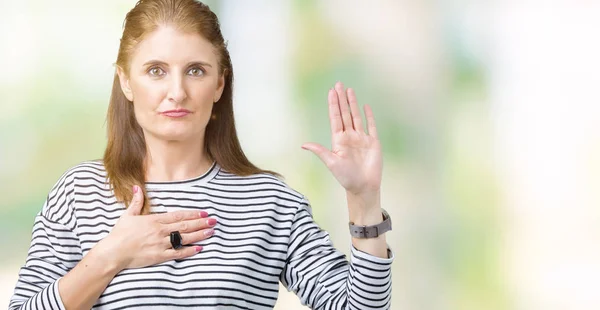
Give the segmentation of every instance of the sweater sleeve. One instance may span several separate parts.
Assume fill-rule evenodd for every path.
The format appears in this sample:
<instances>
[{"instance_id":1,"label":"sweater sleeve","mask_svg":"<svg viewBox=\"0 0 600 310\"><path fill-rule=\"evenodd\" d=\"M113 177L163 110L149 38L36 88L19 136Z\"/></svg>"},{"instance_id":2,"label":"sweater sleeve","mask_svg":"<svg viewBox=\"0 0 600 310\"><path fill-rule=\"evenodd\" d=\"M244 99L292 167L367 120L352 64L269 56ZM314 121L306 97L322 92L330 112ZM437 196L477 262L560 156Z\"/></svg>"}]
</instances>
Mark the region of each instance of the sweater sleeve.
<instances>
[{"instance_id":1,"label":"sweater sleeve","mask_svg":"<svg viewBox=\"0 0 600 310\"><path fill-rule=\"evenodd\" d=\"M380 258L361 251L351 245L351 255L349 263L344 254L338 251L333 245L327 232L323 230L314 222L309 201L303 199L293 219L291 233L287 255L286 264L280 276L280 280L287 289L294 292L300 299L301 303L313 309L389 309L391 302L391 266L394 256L388 244L388 258Z\"/></svg>"},{"instance_id":2,"label":"sweater sleeve","mask_svg":"<svg viewBox=\"0 0 600 310\"><path fill-rule=\"evenodd\" d=\"M23 309L65 309L59 294L58 285L60 279L65 275L81 260L82 256L79 239L74 231L75 219L71 210L72 196L72 185L69 181L69 177L65 174L55 185L48 196L41 211L36 215L33 227L30 246L25 263L20 269L18 280L9 304L8 310Z\"/></svg>"}]
</instances>

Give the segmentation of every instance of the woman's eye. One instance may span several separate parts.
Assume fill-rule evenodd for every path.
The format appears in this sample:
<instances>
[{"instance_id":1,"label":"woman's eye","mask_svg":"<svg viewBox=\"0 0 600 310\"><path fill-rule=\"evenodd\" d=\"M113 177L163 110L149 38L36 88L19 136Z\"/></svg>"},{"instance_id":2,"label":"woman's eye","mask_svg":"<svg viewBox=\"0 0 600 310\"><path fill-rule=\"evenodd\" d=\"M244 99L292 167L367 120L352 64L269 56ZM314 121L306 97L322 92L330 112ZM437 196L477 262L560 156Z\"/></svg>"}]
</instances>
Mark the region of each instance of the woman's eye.
<instances>
[{"instance_id":1,"label":"woman's eye","mask_svg":"<svg viewBox=\"0 0 600 310\"><path fill-rule=\"evenodd\" d=\"M196 68L191 68L188 72L189 75L196 76L200 76L204 74L204 71L203 73L202 69L195 67Z\"/></svg>"},{"instance_id":2,"label":"woman's eye","mask_svg":"<svg viewBox=\"0 0 600 310\"><path fill-rule=\"evenodd\" d=\"M163 71L164 72L161 68L155 67L156 68L151 68L148 72L151 74L149 75L155 76L159 76L163 75Z\"/></svg>"}]
</instances>

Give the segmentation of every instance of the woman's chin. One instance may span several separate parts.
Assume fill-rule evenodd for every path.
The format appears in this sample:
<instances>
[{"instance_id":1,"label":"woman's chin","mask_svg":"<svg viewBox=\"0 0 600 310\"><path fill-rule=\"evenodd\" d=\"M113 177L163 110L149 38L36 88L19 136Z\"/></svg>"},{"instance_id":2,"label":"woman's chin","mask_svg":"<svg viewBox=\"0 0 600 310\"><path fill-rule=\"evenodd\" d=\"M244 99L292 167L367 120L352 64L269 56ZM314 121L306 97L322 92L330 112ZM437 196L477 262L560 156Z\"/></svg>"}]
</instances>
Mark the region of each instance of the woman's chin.
<instances>
[{"instance_id":1,"label":"woman's chin","mask_svg":"<svg viewBox=\"0 0 600 310\"><path fill-rule=\"evenodd\" d=\"M179 135L170 134L166 135L163 135L158 137L160 140L168 142L180 142L189 141L188 136L184 135Z\"/></svg>"},{"instance_id":2,"label":"woman's chin","mask_svg":"<svg viewBox=\"0 0 600 310\"><path fill-rule=\"evenodd\" d=\"M188 131L170 131L166 132L163 132L157 135L156 135L158 139L171 142L187 142L193 140L201 140L197 138L199 138L200 134Z\"/></svg>"},{"instance_id":3,"label":"woman's chin","mask_svg":"<svg viewBox=\"0 0 600 310\"><path fill-rule=\"evenodd\" d=\"M199 126L191 126L191 123L186 124L173 122L169 124L160 124L163 126L142 126L144 132L146 136L151 135L156 139L165 141L182 142L190 141L195 140L201 140L204 132Z\"/></svg>"}]
</instances>

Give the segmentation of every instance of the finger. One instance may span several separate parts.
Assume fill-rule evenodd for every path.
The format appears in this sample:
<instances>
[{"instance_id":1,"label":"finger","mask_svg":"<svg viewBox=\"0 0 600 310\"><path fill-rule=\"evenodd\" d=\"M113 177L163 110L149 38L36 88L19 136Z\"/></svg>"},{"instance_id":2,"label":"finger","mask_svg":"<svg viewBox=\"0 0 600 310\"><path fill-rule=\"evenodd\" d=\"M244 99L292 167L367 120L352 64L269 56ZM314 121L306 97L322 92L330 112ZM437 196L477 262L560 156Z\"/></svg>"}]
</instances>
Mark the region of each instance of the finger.
<instances>
[{"instance_id":1,"label":"finger","mask_svg":"<svg viewBox=\"0 0 600 310\"><path fill-rule=\"evenodd\" d=\"M361 113L359 108L354 90L352 88L348 88L347 91L347 95L350 107L352 118L354 129L359 132L363 133L365 132L363 127Z\"/></svg>"},{"instance_id":2,"label":"finger","mask_svg":"<svg viewBox=\"0 0 600 310\"><path fill-rule=\"evenodd\" d=\"M126 210L126 213L130 215L140 215L143 205L144 200L142 191L140 187L136 185L134 185L132 189L133 191L133 197Z\"/></svg>"},{"instance_id":3,"label":"finger","mask_svg":"<svg viewBox=\"0 0 600 310\"><path fill-rule=\"evenodd\" d=\"M321 145L316 143L306 143L302 145L302 149L308 150L312 152L320 158L325 164L328 168L333 163L334 157L333 153L328 150L328 149Z\"/></svg>"},{"instance_id":4,"label":"finger","mask_svg":"<svg viewBox=\"0 0 600 310\"><path fill-rule=\"evenodd\" d=\"M198 231L190 233L181 234L182 239L182 243L183 245L187 245L195 243L209 238L214 234L214 229L210 228L211 229L205 229ZM170 239L167 241L170 246Z\"/></svg>"},{"instance_id":5,"label":"finger","mask_svg":"<svg viewBox=\"0 0 600 310\"><path fill-rule=\"evenodd\" d=\"M335 89L338 97L338 101L339 107L341 114L343 123L344 131L349 131L354 129L352 122L352 120L348 102L343 84L340 82L335 83Z\"/></svg>"},{"instance_id":6,"label":"finger","mask_svg":"<svg viewBox=\"0 0 600 310\"><path fill-rule=\"evenodd\" d=\"M157 221L162 224L169 224L178 222L186 220L190 220L202 218L208 216L208 213L204 211L190 210L192 211L185 210L181 211L177 211L158 214L152 215L155 216Z\"/></svg>"},{"instance_id":7,"label":"finger","mask_svg":"<svg viewBox=\"0 0 600 310\"><path fill-rule=\"evenodd\" d=\"M375 121L374 115L370 106L365 104L364 108L365 114L367 120L368 134L373 137L377 139L378 137Z\"/></svg>"},{"instance_id":8,"label":"finger","mask_svg":"<svg viewBox=\"0 0 600 310\"><path fill-rule=\"evenodd\" d=\"M164 231L167 236L170 232L177 231L181 233L188 232L194 232L206 228L210 228L216 225L217 221L215 218L205 218L201 219L196 219L177 222L169 224L166 226Z\"/></svg>"},{"instance_id":9,"label":"finger","mask_svg":"<svg viewBox=\"0 0 600 310\"><path fill-rule=\"evenodd\" d=\"M180 259L192 256L196 254L202 250L204 248L201 246L188 246L178 249L174 249L170 248L164 251L163 256L163 260L166 261L176 259Z\"/></svg>"},{"instance_id":10,"label":"finger","mask_svg":"<svg viewBox=\"0 0 600 310\"><path fill-rule=\"evenodd\" d=\"M342 122L341 113L337 101L338 101L336 92L334 89L330 89L328 95L328 101L329 113L331 129L332 135L339 132L343 132L343 126Z\"/></svg>"}]
</instances>

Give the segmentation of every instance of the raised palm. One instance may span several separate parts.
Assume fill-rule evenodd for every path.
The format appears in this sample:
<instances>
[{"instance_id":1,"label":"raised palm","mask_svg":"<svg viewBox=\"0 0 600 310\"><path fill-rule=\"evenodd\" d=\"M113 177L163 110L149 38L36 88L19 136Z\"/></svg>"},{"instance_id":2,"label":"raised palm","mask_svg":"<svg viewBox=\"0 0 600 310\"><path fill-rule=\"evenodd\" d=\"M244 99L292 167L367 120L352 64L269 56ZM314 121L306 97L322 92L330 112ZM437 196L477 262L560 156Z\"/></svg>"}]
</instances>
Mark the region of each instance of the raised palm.
<instances>
[{"instance_id":1,"label":"raised palm","mask_svg":"<svg viewBox=\"0 0 600 310\"><path fill-rule=\"evenodd\" d=\"M312 151L322 160L338 181L348 193L358 196L369 195L378 192L381 186L382 170L382 154L380 141L378 140L376 127L373 113L369 105L364 106L368 132L365 131L355 94L352 88L344 89L343 83L339 82L329 92L328 96L332 141L331 151L319 144L310 142L303 144L302 148Z\"/></svg>"}]
</instances>

